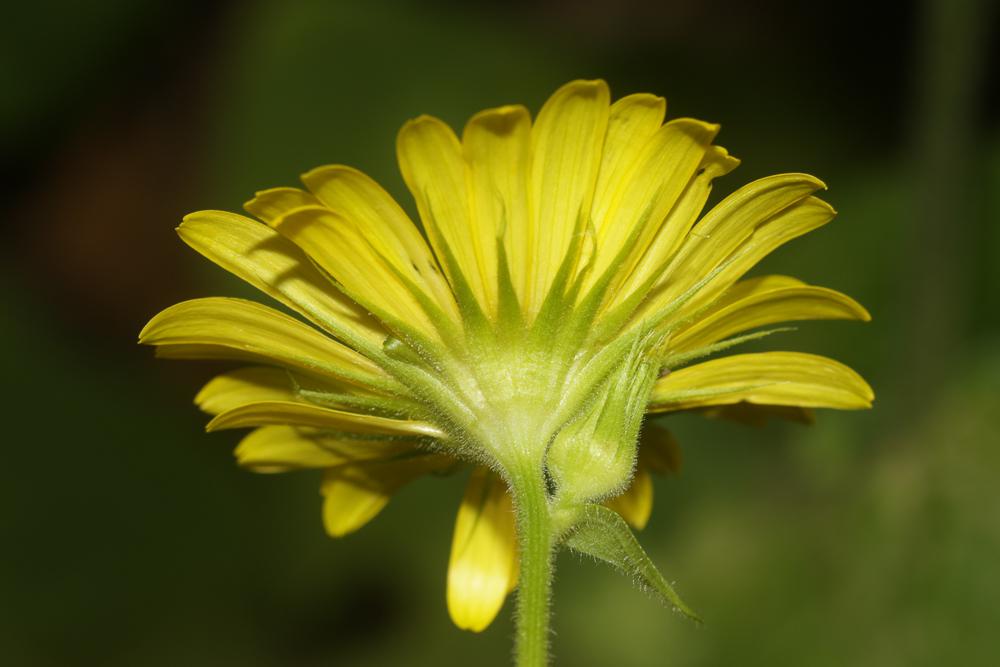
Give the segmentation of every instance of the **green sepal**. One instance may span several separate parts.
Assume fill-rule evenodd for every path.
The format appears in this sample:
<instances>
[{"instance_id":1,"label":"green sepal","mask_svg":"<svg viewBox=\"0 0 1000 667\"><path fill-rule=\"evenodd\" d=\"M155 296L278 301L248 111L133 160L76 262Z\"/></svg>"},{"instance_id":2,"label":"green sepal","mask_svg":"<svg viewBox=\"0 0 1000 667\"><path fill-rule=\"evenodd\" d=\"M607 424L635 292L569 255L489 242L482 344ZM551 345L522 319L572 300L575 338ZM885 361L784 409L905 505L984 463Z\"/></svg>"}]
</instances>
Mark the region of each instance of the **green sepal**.
<instances>
[{"instance_id":1,"label":"green sepal","mask_svg":"<svg viewBox=\"0 0 1000 667\"><path fill-rule=\"evenodd\" d=\"M520 303L511 277L509 261L501 233L496 240L498 287L498 299L496 328L498 339L506 345L512 344L524 329L524 320Z\"/></svg>"},{"instance_id":2,"label":"green sepal","mask_svg":"<svg viewBox=\"0 0 1000 667\"><path fill-rule=\"evenodd\" d=\"M618 277L642 230L647 224L652 212L652 202L646 207L630 234L615 257L578 305L573 314L573 327L571 332L572 340L577 344L584 340L591 330L599 310L614 280ZM582 284L585 276L581 275L578 281L577 289L582 289Z\"/></svg>"},{"instance_id":3,"label":"green sepal","mask_svg":"<svg viewBox=\"0 0 1000 667\"><path fill-rule=\"evenodd\" d=\"M795 331L796 327L787 326L772 328L728 338L721 341L685 352L669 355L663 359L662 364L664 368L672 370L696 360L731 348L744 343L758 340L776 333Z\"/></svg>"},{"instance_id":4,"label":"green sepal","mask_svg":"<svg viewBox=\"0 0 1000 667\"><path fill-rule=\"evenodd\" d=\"M610 565L632 579L642 589L650 593L659 600L700 624L703 620L688 606L683 602L669 582L662 575L637 540L623 518L617 513L603 505L587 504L582 507L579 517L565 539L566 546L575 551L593 557Z\"/></svg>"},{"instance_id":5,"label":"green sepal","mask_svg":"<svg viewBox=\"0 0 1000 667\"><path fill-rule=\"evenodd\" d=\"M582 250L587 228L587 218L582 207L578 213L576 225L570 243L545 296L534 321L532 330L536 341L551 341L553 336L558 336L566 317L573 311L572 305L576 297L576 291L571 283Z\"/></svg>"},{"instance_id":6,"label":"green sepal","mask_svg":"<svg viewBox=\"0 0 1000 667\"><path fill-rule=\"evenodd\" d=\"M438 305L428 298L422 289L418 287L376 248L371 247L375 253L404 285L409 293L413 295L445 340L457 345L462 342L458 328L444 314ZM438 346L422 332L411 325L372 304L365 304L366 308L389 329L397 334L399 339L406 341L412 348L431 349ZM355 343L348 339L343 339L377 363L382 359L380 351L362 338L354 335ZM313 266L322 274L341 292L350 299L360 304L365 302L352 290L348 290L314 260L310 260Z\"/></svg>"}]
</instances>

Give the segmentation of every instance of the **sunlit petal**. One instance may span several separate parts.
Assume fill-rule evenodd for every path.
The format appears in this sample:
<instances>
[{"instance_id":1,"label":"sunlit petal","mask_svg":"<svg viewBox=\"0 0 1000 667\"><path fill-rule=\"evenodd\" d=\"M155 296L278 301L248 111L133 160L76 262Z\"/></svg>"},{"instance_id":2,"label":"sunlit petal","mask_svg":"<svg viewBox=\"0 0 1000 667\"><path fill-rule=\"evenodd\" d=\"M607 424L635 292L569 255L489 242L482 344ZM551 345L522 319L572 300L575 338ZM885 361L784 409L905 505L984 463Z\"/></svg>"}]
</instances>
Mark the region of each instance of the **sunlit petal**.
<instances>
[{"instance_id":1,"label":"sunlit petal","mask_svg":"<svg viewBox=\"0 0 1000 667\"><path fill-rule=\"evenodd\" d=\"M389 418L334 409L307 403L287 401L262 401L240 405L217 415L206 427L209 431L276 424L289 424L331 429L348 433L414 436L443 437L444 433L436 427L426 422Z\"/></svg>"},{"instance_id":2,"label":"sunlit petal","mask_svg":"<svg viewBox=\"0 0 1000 667\"><path fill-rule=\"evenodd\" d=\"M178 346L181 352L189 350L198 358L207 351L218 350L217 358L242 358L289 366L310 373L325 375L363 385L381 380L385 375L377 366L353 350L332 340L306 325L277 311L254 302L234 298L212 297L183 302L170 307L155 316L140 333L140 343L167 348Z\"/></svg>"},{"instance_id":3,"label":"sunlit petal","mask_svg":"<svg viewBox=\"0 0 1000 667\"><path fill-rule=\"evenodd\" d=\"M472 473L456 519L448 571L447 590L448 609L454 623L460 628L477 632L486 628L497 615L516 577L516 545L513 508L503 481L484 468L476 468Z\"/></svg>"},{"instance_id":4,"label":"sunlit petal","mask_svg":"<svg viewBox=\"0 0 1000 667\"><path fill-rule=\"evenodd\" d=\"M217 415L228 410L245 404L266 401L292 401L296 399L291 384L289 372L285 369L270 367L248 367L217 376L207 383L195 397L195 403L204 411L213 415Z\"/></svg>"},{"instance_id":5,"label":"sunlit petal","mask_svg":"<svg viewBox=\"0 0 1000 667\"><path fill-rule=\"evenodd\" d=\"M712 360L670 373L655 383L650 403L650 411L672 411L736 403L742 401L756 404L853 409L870 407L874 394L866 382L850 368L833 360L815 355L791 352L765 352L730 356Z\"/></svg>"},{"instance_id":6,"label":"sunlit petal","mask_svg":"<svg viewBox=\"0 0 1000 667\"><path fill-rule=\"evenodd\" d=\"M671 339L671 349L677 351L696 349L750 329L781 322L803 320L839 319L870 320L870 316L862 306L848 296L831 289L807 285L793 278L782 276L765 276L746 280L736 284L689 326L682 329Z\"/></svg>"},{"instance_id":7,"label":"sunlit petal","mask_svg":"<svg viewBox=\"0 0 1000 667\"><path fill-rule=\"evenodd\" d=\"M631 164L623 165L617 186L608 196L607 210L602 213L597 233L597 256L591 276L591 280L598 280L610 267L623 280L653 239L667 215L675 205L702 163L705 155L718 130L718 126L690 119L677 119L667 123L652 134Z\"/></svg>"},{"instance_id":8,"label":"sunlit petal","mask_svg":"<svg viewBox=\"0 0 1000 667\"><path fill-rule=\"evenodd\" d=\"M256 192L254 198L244 203L244 209L266 223L271 224L292 210L308 206L317 206L322 204L312 193L297 188L285 187L278 187Z\"/></svg>"},{"instance_id":9,"label":"sunlit petal","mask_svg":"<svg viewBox=\"0 0 1000 667\"><path fill-rule=\"evenodd\" d=\"M691 302L691 308L702 305L729 286L766 254L757 238L750 240L755 231L770 224L772 229L769 233L803 229L800 233L824 223L833 217L828 206L821 211L816 209L824 204L812 205L807 201L812 193L824 187L821 181L806 174L783 174L760 179L741 188L710 210L688 233L658 283L658 288L636 316L640 318L677 298L725 261L731 262L725 273L715 278L710 287L702 290L699 297ZM742 253L733 255L746 243ZM777 246L771 245L767 252Z\"/></svg>"},{"instance_id":10,"label":"sunlit petal","mask_svg":"<svg viewBox=\"0 0 1000 667\"><path fill-rule=\"evenodd\" d=\"M461 284L467 284L482 308L490 312L496 305L496 248L497 230L492 216L479 218L473 223L462 146L452 129L437 118L422 116L405 124L397 136L397 154L402 175L416 201L420 216L436 254L441 260L453 286L458 290Z\"/></svg>"},{"instance_id":11,"label":"sunlit petal","mask_svg":"<svg viewBox=\"0 0 1000 667\"><path fill-rule=\"evenodd\" d=\"M462 145L465 158L471 210L474 221L471 233L476 235L475 246L482 252L479 267L484 279L484 296L489 313L496 314L498 272L495 239L502 234L512 282L519 300L523 303L531 278L529 271L529 253L533 240L528 203L528 178L531 155L531 120L528 112L523 106L506 106L481 112L470 118L463 132Z\"/></svg>"},{"instance_id":12,"label":"sunlit petal","mask_svg":"<svg viewBox=\"0 0 1000 667\"><path fill-rule=\"evenodd\" d=\"M602 154L602 149L608 121L610 93L604 81L574 81L557 90L542 107L532 131L532 165L529 195L532 208L533 241L531 260L533 287L527 298L527 311L535 312L544 298L570 247L572 237L588 220Z\"/></svg>"}]
</instances>

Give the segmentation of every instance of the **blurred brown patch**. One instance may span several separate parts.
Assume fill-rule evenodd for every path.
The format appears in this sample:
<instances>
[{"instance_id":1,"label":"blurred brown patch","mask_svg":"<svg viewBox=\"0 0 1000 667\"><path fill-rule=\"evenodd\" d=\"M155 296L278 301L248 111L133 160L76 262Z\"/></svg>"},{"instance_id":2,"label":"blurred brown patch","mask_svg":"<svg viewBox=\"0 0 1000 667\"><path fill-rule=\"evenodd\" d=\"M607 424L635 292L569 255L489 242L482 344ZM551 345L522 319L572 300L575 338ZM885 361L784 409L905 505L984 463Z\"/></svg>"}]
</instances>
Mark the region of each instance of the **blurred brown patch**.
<instances>
[{"instance_id":1,"label":"blurred brown patch","mask_svg":"<svg viewBox=\"0 0 1000 667\"><path fill-rule=\"evenodd\" d=\"M140 61L123 63L116 85L102 93L88 113L66 112L67 122L78 122L49 156L43 157L12 205L11 222L20 240L13 261L17 271L73 329L93 332L96 338L132 336L153 309L192 294L190 278L182 268L190 254L172 231L190 208L202 181L211 92L218 54L225 49L225 40L217 37L222 4L208 16L201 11L194 36L186 25L184 42L175 42L174 24L157 29L163 33L120 57ZM182 11L174 18L179 22L189 17Z\"/></svg>"}]
</instances>

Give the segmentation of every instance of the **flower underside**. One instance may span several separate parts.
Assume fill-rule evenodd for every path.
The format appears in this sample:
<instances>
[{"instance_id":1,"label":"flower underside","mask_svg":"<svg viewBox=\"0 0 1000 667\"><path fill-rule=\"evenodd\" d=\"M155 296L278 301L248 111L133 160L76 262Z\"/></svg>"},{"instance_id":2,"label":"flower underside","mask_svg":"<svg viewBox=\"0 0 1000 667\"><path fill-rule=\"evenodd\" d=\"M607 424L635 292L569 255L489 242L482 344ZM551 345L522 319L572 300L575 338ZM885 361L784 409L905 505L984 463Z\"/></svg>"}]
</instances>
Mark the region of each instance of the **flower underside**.
<instances>
[{"instance_id":1,"label":"flower underside","mask_svg":"<svg viewBox=\"0 0 1000 667\"><path fill-rule=\"evenodd\" d=\"M188 215L177 231L188 245L298 314L306 321L253 302L229 298L198 299L174 305L153 318L139 337L166 357L232 359L253 364L212 379L195 400L212 418L208 429L254 428L235 450L240 465L261 472L321 469L325 527L334 537L352 532L377 515L398 488L420 475L446 473L471 463L473 472L457 518L448 577L448 606L457 625L476 631L487 627L518 580L517 534L509 489L520 470L536 469L549 480L552 515L567 516L557 537L586 550L586 531L572 532L585 507L602 502L640 529L653 506L650 473L677 469L679 452L668 432L643 422L643 414L693 410L745 420L774 416L808 420L811 408L866 409L874 398L868 385L849 368L824 357L794 352L718 353L780 330L778 323L811 319L870 319L866 311L848 296L785 276L743 277L765 254L834 218L834 210L815 195L824 185L806 174L781 174L747 184L700 216L714 181L739 163L713 141L719 126L683 117L664 123L665 101L650 94L629 95L612 103L604 81L576 81L563 86L546 102L534 122L522 106L503 106L473 115L459 139L443 122L425 115L407 123L398 135L397 152L404 180L416 202L423 232L380 186L358 170L339 165L316 168L302 176L307 189L275 188L257 193L244 207L259 220L215 210Z\"/></svg>"}]
</instances>

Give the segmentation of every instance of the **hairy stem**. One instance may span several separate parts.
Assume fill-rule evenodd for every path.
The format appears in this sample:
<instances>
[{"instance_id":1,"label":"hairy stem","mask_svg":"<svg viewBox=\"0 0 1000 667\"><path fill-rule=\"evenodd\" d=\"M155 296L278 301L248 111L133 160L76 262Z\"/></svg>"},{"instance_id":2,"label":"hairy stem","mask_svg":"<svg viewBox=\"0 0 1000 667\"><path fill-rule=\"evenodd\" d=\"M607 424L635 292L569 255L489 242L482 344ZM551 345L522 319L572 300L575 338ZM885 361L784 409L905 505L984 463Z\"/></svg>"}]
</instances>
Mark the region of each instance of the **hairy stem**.
<instances>
[{"instance_id":1,"label":"hairy stem","mask_svg":"<svg viewBox=\"0 0 1000 667\"><path fill-rule=\"evenodd\" d=\"M547 488L543 471L538 464L522 466L509 470L511 490L517 516L517 532L519 545L520 571L516 616L516 666L521 667L543 667L548 664L550 597L553 569L553 545Z\"/></svg>"}]
</instances>

